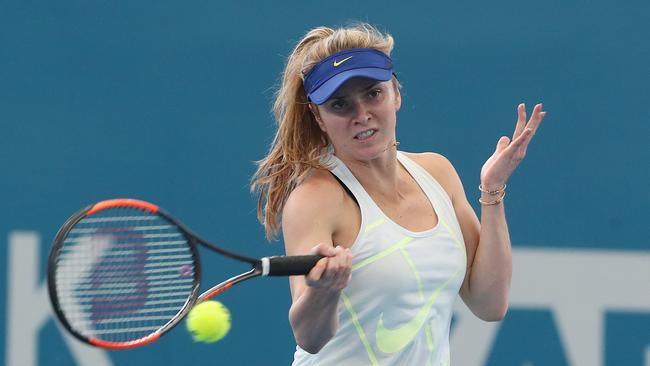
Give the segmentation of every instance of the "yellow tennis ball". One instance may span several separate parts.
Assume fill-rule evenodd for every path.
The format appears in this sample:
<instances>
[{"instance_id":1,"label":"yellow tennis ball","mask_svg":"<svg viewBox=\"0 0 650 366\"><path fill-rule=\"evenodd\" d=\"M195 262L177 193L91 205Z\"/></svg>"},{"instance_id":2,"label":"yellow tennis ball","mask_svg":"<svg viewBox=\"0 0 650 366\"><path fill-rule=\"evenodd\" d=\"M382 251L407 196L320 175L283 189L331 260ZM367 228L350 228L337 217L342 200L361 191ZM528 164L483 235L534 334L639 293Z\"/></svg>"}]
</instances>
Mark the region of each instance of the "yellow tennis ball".
<instances>
[{"instance_id":1,"label":"yellow tennis ball","mask_svg":"<svg viewBox=\"0 0 650 366\"><path fill-rule=\"evenodd\" d=\"M186 324L193 337L194 341L209 343L215 342L223 338L229 331L231 327L230 312L221 302L211 300L203 302L193 307L188 315Z\"/></svg>"}]
</instances>

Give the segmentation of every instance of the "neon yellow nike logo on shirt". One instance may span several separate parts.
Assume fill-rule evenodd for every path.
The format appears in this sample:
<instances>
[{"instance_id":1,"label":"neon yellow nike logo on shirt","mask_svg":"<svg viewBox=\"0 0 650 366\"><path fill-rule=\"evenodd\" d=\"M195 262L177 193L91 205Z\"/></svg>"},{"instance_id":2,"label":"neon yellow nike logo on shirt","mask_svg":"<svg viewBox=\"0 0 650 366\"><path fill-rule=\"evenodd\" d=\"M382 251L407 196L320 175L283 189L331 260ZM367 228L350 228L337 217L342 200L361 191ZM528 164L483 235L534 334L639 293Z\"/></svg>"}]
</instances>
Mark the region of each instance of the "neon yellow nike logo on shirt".
<instances>
[{"instance_id":1,"label":"neon yellow nike logo on shirt","mask_svg":"<svg viewBox=\"0 0 650 366\"><path fill-rule=\"evenodd\" d=\"M384 327L383 316L383 312L379 318L376 331L376 341L378 349L385 353L394 353L399 351L411 342L416 336L425 323L439 294L451 281L457 277L459 270L457 270L447 281L437 288L434 291L426 303L420 309L416 315L406 324L396 329L388 329Z\"/></svg>"},{"instance_id":2,"label":"neon yellow nike logo on shirt","mask_svg":"<svg viewBox=\"0 0 650 366\"><path fill-rule=\"evenodd\" d=\"M346 58L339 61L334 60L333 66L336 67L340 66L343 63L348 60L352 58L354 56L350 56Z\"/></svg>"}]
</instances>

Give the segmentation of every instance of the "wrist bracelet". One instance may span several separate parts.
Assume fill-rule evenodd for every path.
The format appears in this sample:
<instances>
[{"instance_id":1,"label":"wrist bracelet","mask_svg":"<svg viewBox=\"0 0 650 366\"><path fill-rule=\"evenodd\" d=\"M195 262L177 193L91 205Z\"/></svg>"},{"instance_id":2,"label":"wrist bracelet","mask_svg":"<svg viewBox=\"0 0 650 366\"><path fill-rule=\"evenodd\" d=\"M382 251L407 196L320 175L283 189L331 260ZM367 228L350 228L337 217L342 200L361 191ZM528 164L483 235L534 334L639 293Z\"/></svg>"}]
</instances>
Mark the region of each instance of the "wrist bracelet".
<instances>
[{"instance_id":1,"label":"wrist bracelet","mask_svg":"<svg viewBox=\"0 0 650 366\"><path fill-rule=\"evenodd\" d=\"M496 205L502 202L505 196L506 192L504 191L501 192L503 193L499 196L493 201L485 201L481 198L479 198L479 200L480 204L488 206L491 205Z\"/></svg>"},{"instance_id":2,"label":"wrist bracelet","mask_svg":"<svg viewBox=\"0 0 650 366\"><path fill-rule=\"evenodd\" d=\"M498 188L495 190L490 191L483 188L482 184L479 184L478 190L482 192L491 195L496 195L502 192L504 192L507 186L504 182L504 184L503 187L499 188Z\"/></svg>"}]
</instances>

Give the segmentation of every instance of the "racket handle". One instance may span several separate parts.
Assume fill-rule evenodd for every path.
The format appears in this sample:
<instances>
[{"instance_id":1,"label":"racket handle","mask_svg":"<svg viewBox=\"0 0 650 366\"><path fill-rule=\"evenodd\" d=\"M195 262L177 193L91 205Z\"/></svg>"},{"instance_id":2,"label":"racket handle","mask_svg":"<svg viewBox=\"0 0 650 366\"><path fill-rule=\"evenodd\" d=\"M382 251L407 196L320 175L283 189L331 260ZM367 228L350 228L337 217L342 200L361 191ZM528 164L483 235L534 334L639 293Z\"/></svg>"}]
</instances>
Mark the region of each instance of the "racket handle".
<instances>
[{"instance_id":1,"label":"racket handle","mask_svg":"<svg viewBox=\"0 0 650 366\"><path fill-rule=\"evenodd\" d=\"M308 274L310 271L323 256L318 255L303 255L299 256L280 256L268 257L268 276L281 276L304 275Z\"/></svg>"}]
</instances>

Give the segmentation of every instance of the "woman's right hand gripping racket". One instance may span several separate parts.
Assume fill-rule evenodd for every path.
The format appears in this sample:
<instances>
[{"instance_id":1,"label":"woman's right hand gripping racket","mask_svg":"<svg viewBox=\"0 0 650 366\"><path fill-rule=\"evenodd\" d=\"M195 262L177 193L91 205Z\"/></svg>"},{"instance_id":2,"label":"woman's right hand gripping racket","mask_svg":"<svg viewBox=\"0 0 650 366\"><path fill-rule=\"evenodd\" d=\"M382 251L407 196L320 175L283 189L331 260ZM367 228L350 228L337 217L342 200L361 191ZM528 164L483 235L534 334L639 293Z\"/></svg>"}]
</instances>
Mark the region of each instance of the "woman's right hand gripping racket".
<instances>
[{"instance_id":1,"label":"woman's right hand gripping racket","mask_svg":"<svg viewBox=\"0 0 650 366\"><path fill-rule=\"evenodd\" d=\"M229 252L197 236L177 220L154 204L132 199L114 199L100 202L85 208L70 217L57 234L48 259L48 286L50 298L56 314L64 327L79 339L94 346L111 349L123 349L141 346L154 341L177 325L194 305L211 297L237 283L259 276L286 276L307 274L321 257L314 255L252 258ZM217 285L199 295L201 269L197 247L198 243L226 257L251 264L252 268Z\"/></svg>"}]
</instances>

